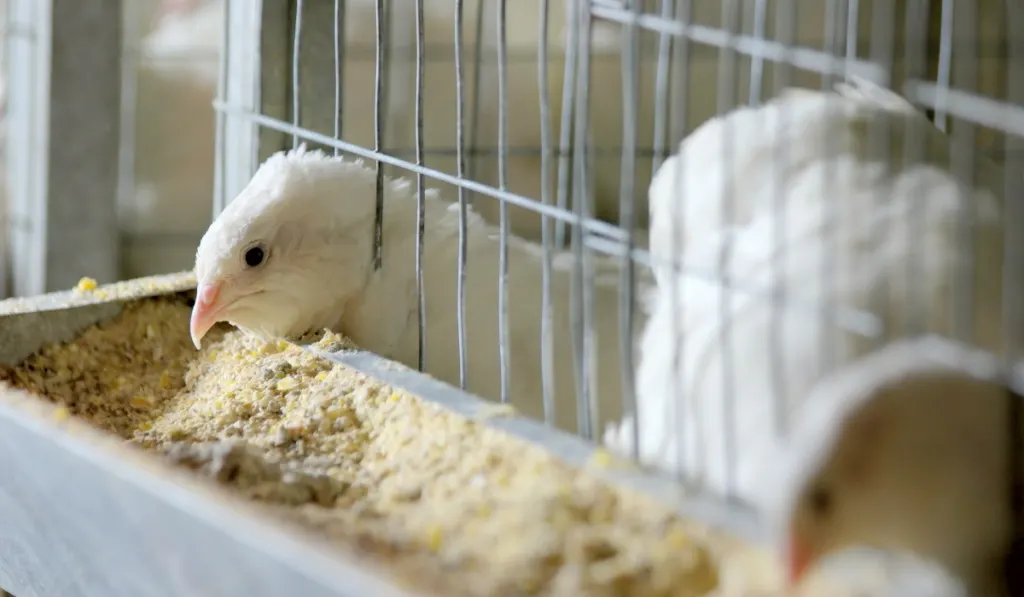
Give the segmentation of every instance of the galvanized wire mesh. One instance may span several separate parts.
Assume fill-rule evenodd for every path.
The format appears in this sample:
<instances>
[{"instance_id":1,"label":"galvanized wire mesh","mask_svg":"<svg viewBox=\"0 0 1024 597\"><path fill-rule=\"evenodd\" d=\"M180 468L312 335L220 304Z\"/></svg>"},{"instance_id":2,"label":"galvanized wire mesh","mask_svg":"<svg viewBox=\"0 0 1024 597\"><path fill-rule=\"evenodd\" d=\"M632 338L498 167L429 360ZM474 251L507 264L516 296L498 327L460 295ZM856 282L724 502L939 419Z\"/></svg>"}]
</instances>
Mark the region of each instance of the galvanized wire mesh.
<instances>
[{"instance_id":1,"label":"galvanized wire mesh","mask_svg":"<svg viewBox=\"0 0 1024 597\"><path fill-rule=\"evenodd\" d=\"M542 406L535 415L597 440L607 423L639 410L630 428L632 452L641 451L646 397L635 396L636 338L648 316L638 308L639 297L651 291L650 268L658 263L647 249L647 191L652 176L689 132L741 105L759 105L791 86L826 90L850 76L890 87L926 110L952 142L950 170L965 180L974 177L972 156L981 153L1006 167L1005 196L1020 193L1015 168L1024 122L1019 76L1012 69L1020 43L1010 35L1020 10L1009 1L702 0L524 0L512 7L502 0L336 0L330 3L296 1L285 6L264 6L261 16L261 68L252 106L234 101L225 92L216 106L221 118L258 128L251 154L261 157L301 142L373 161L378 173L374 268L389 268L383 256L383 176L415 176L417 198L416 279L420 340L416 365L430 369L431 345L424 289L425 188L436 187L457 207L460 224L457 287L459 375L447 381L465 388L475 372L468 368L466 302L475 282L467 275L467 211L471 206L494 225L499 249L496 313L502 369L497 400L510 400L510 359L537 359L541 364ZM719 294L701 350L716 355L697 376L715 376L721 396L721 456L727 469L724 493L735 494L743 431L734 424L745 408L736 386L746 377L762 379L771 434L786 433L793 408L782 397L805 390L790 378L800 368L824 372L893 336L930 330L973 341L970 264L958 276L949 318L932 330L927 308L911 308L898 321L870 307L832 303L828 289L846 257L829 248L841 215L826 203L818 288L809 298L789 289L723 275L731 258L729 244L703 264L660 264L683 277L715 285ZM543 306L536 352L509 355L508 244L514 234L539 245ZM557 304L569 304L574 375L571 387L555 384ZM763 333L737 337L729 312L738 295L772 309ZM677 406L646 418L684 430L682 405L695 393L692 381L673 376L660 401ZM793 364L786 347L798 316L827 322L806 342L814 345L814 363ZM1019 321L1014 308L1020 257L1007 241L1002 304L1007 322ZM615 275L618 294L612 329L593 303L595 277ZM621 372L621 402L612 407L596 398L596 373L614 367ZM672 361L683 370L693 337L682 327L687 311L684 303L667 324L678 336ZM907 304L929 303L913 281L929 258L923 251L906 262ZM553 297L554 262L571 262L572 293ZM781 242L764 264L765 271L783 273L788 257ZM727 225L742 216L733 200L725 200L717 217ZM744 139L726 134L720 163L727 164ZM619 362L596 362L599 346L619 345ZM663 290L674 304L685 296L685 284L669 283ZM909 161L928 149L919 138L902 149ZM781 219L765 232L778 242L788 233ZM670 234L674 253L683 252L683 229ZM907 219L910 239L920 235L921 218ZM232 84L232 61L226 59L222 92ZM882 304L892 289L875 285L875 304ZM690 209L701 197L679 197L679 209ZM882 130L872 138L882 153L889 139ZM687 460L682 440L675 442L676 462ZM557 413L575 412L574 425L564 425ZM682 164L679 176L705 175ZM826 166L820 193L830 194ZM893 232L878 227L874 243ZM875 204L883 210L888 197L880 193ZM781 191L774 207L785 206Z\"/></svg>"}]
</instances>

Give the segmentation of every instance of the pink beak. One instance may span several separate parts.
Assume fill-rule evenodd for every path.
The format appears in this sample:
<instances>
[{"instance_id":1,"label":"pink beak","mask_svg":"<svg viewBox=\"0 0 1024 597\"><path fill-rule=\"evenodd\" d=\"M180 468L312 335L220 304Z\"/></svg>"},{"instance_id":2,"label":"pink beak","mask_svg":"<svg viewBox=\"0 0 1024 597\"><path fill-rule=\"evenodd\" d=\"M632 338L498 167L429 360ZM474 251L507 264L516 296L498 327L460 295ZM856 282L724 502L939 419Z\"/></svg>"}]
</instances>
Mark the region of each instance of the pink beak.
<instances>
[{"instance_id":1,"label":"pink beak","mask_svg":"<svg viewBox=\"0 0 1024 597\"><path fill-rule=\"evenodd\" d=\"M788 540L786 557L787 559L787 567L786 571L788 584L792 587L798 584L803 579L813 562L811 555L804 547L802 543L791 534Z\"/></svg>"},{"instance_id":2,"label":"pink beak","mask_svg":"<svg viewBox=\"0 0 1024 597\"><path fill-rule=\"evenodd\" d=\"M193 343L197 349L201 349L201 340L206 334L217 322L222 309L218 301L220 290L220 283L208 284L200 283L197 289L196 301L191 314L190 325L190 332Z\"/></svg>"}]
</instances>

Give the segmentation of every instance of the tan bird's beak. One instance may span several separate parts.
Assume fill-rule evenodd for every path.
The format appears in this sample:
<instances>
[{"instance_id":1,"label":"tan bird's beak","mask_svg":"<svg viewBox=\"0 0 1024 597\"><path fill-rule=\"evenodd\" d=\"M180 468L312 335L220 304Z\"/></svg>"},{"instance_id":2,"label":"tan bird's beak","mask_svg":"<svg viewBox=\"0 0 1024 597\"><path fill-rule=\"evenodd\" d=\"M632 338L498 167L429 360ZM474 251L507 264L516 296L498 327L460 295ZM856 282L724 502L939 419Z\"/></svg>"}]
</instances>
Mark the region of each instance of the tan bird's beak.
<instances>
[{"instance_id":1,"label":"tan bird's beak","mask_svg":"<svg viewBox=\"0 0 1024 597\"><path fill-rule=\"evenodd\" d=\"M190 332L193 343L197 349L201 349L201 340L206 334L218 321L222 308L218 301L220 293L220 283L206 284L200 283L197 289L195 304L192 311L190 321Z\"/></svg>"}]
</instances>

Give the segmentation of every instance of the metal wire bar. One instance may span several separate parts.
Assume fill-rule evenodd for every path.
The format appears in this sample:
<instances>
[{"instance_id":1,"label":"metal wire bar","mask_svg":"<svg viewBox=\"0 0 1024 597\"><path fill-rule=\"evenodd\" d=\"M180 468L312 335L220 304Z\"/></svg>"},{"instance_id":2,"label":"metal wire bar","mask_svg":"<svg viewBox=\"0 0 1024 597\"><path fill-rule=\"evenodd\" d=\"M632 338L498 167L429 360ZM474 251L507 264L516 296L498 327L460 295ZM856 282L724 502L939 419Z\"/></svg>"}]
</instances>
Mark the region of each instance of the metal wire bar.
<instances>
[{"instance_id":1,"label":"metal wire bar","mask_svg":"<svg viewBox=\"0 0 1024 597\"><path fill-rule=\"evenodd\" d=\"M821 292L830 306L835 302L837 251L837 229L839 224L836 201L825 201L822 225L819 230L820 240L823 246L820 274L822 282ZM839 21L845 8L843 0L827 0L826 9L825 37L823 51L836 56L842 54L844 44L842 37L846 29L840 27ZM832 326L823 326L820 334L819 371L824 372L830 370L836 362L836 353L838 346L838 331ZM820 181L822 196L825 196L828 187L835 174L835 163L831 158L838 149L835 136L828 135L823 138L826 156L822 164ZM836 74L846 76L846 71L838 73L824 73L822 77L822 86L824 91L830 92L834 90ZM788 205L780 213L784 220L788 215Z\"/></svg>"},{"instance_id":2,"label":"metal wire bar","mask_svg":"<svg viewBox=\"0 0 1024 597\"><path fill-rule=\"evenodd\" d=\"M957 239L962 256L957 273L953 306L953 337L965 342L973 342L974 316L974 301L975 223L976 217L974 202L960 202L961 213L957 223ZM958 89L974 90L977 85L977 48L974 42L977 37L975 6L973 2L961 2L956 6L949 0L944 0L942 20L947 21L946 11L954 13L947 18L956 22L956 28L967 32L967 43L959 43L957 47L957 66L954 81ZM970 184L975 182L976 126L969 121L958 123L951 133L951 169L959 179ZM941 46L951 46L946 52L951 55L955 31L951 30L942 34Z\"/></svg>"},{"instance_id":3,"label":"metal wire bar","mask_svg":"<svg viewBox=\"0 0 1024 597\"><path fill-rule=\"evenodd\" d=\"M333 136L337 139L341 139L344 131L344 99L343 101L346 35L345 26L346 0L334 0L334 29L333 33L334 53L334 71L335 83L333 129ZM334 155L340 155L340 149L334 148Z\"/></svg>"},{"instance_id":4,"label":"metal wire bar","mask_svg":"<svg viewBox=\"0 0 1024 597\"><path fill-rule=\"evenodd\" d=\"M673 47L673 36L663 32L658 32L658 48L655 81L654 115L652 144L653 146L652 177L656 174L670 151L666 147L669 128L668 123L668 101L669 95L667 91L669 83L671 61L670 58ZM672 18L675 11L675 0L660 0L660 13L663 18ZM671 140L675 142L675 136Z\"/></svg>"},{"instance_id":5,"label":"metal wire bar","mask_svg":"<svg viewBox=\"0 0 1024 597\"><path fill-rule=\"evenodd\" d=\"M426 339L426 296L424 284L423 261L425 217L425 197L424 174L416 173L417 189L417 213L415 266L416 274L417 301L418 341L417 365L419 371L425 371ZM424 163L423 148L423 126L424 64L424 29L423 0L415 0L416 34L416 91L415 114L416 127L415 134L416 156L417 165L422 167Z\"/></svg>"},{"instance_id":6,"label":"metal wire bar","mask_svg":"<svg viewBox=\"0 0 1024 597\"><path fill-rule=\"evenodd\" d=\"M938 57L938 65L936 83L942 89L949 89L951 82L952 61L953 45L952 41L953 31L953 8L951 0L942 0L941 15L940 47ZM948 115L943 106L934 110L933 122L940 131L947 132L948 120Z\"/></svg>"},{"instance_id":7,"label":"metal wire bar","mask_svg":"<svg viewBox=\"0 0 1024 597\"><path fill-rule=\"evenodd\" d=\"M559 146L558 188L556 198L556 206L561 209L568 209L571 175L570 150L572 143L574 116L573 92L579 58L579 0L569 0L570 4L566 24L568 36L565 42L566 50L564 60L562 101L561 108L561 124ZM556 222L555 243L560 248L565 246L566 226L561 222Z\"/></svg>"},{"instance_id":8,"label":"metal wire bar","mask_svg":"<svg viewBox=\"0 0 1024 597\"><path fill-rule=\"evenodd\" d=\"M722 365L725 429L726 493L731 496L735 492L736 484L735 373L732 331L732 303L730 263L732 254L732 243L721 243L717 265L722 278L719 295L719 338ZM720 47L717 89L717 113L722 116L733 109L736 90L734 74L736 70L738 53L730 43ZM735 212L735 193L731 182L735 177L735 140L732 128L726 125L723 129L722 158L726 165L726 181L720 215L723 226L732 226ZM736 34L740 14L738 0L722 0L722 28L731 36Z\"/></svg>"},{"instance_id":9,"label":"metal wire bar","mask_svg":"<svg viewBox=\"0 0 1024 597\"><path fill-rule=\"evenodd\" d=\"M856 60L858 56L860 5L860 0L847 0L848 4L847 29L846 32L846 59L849 61Z\"/></svg>"},{"instance_id":10,"label":"metal wire bar","mask_svg":"<svg viewBox=\"0 0 1024 597\"><path fill-rule=\"evenodd\" d=\"M292 61L291 65L292 83L292 122L297 127L301 127L300 114L301 116L300 74L303 8L303 0L296 0L295 17L293 34ZM292 134L292 148L297 147L300 143L298 134Z\"/></svg>"},{"instance_id":11,"label":"metal wire bar","mask_svg":"<svg viewBox=\"0 0 1024 597\"><path fill-rule=\"evenodd\" d=\"M128 202L133 200L136 186L135 175L136 134L138 85L139 54L130 42L142 37L139 31L141 24L139 6L131 1L122 5L124 21L121 60L121 109L118 166L118 194L119 202ZM6 274L0 278L0 296L6 296ZM132 214L134 221L129 228L133 230L138 228L139 213L133 209ZM1 255L0 268L6 268L6 255ZM3 240L9 238L9 231L1 230ZM11 8L5 2L5 13ZM9 209L4 204L3 209Z\"/></svg>"},{"instance_id":12,"label":"metal wire bar","mask_svg":"<svg viewBox=\"0 0 1024 597\"><path fill-rule=\"evenodd\" d=\"M577 39L579 61L575 83L574 137L575 141L573 176L573 208L579 219L573 229L571 245L574 258L571 291L571 314L577 395L578 433L586 439L592 439L594 410L591 400L592 328L590 316L591 310L592 290L588 291L588 277L590 261L586 250L582 222L589 220L588 145L590 56L592 27L589 2L579 2L576 29L583 33Z\"/></svg>"},{"instance_id":13,"label":"metal wire bar","mask_svg":"<svg viewBox=\"0 0 1024 597\"><path fill-rule=\"evenodd\" d=\"M550 217L542 216L541 225L541 238L543 254L542 269L542 289L541 340L540 350L542 397L545 423L553 426L555 419L555 380L553 366L555 356L554 349L552 291L552 223ZM551 205L551 159L553 151L551 147L548 56L550 0L541 0L539 17L538 72L539 108L541 143L541 182L540 197L542 204Z\"/></svg>"},{"instance_id":14,"label":"metal wire bar","mask_svg":"<svg viewBox=\"0 0 1024 597\"><path fill-rule=\"evenodd\" d=\"M679 20L664 20L656 15L646 14L636 15L621 9L594 7L592 15L626 24L633 22L645 29L685 37L695 42L721 49L730 49L746 56L759 56L769 61L780 62L788 58L789 63L798 68L822 74L848 72L852 75L877 83L883 82L888 76L887 70L872 62L860 60L848 61L823 52L801 47L788 47L778 42L757 39L746 35L733 35L716 28L692 24Z\"/></svg>"},{"instance_id":15,"label":"metal wire bar","mask_svg":"<svg viewBox=\"0 0 1024 597\"><path fill-rule=\"evenodd\" d=\"M508 242L509 228L507 203L503 201L499 203L499 254L498 309L500 376L500 401L504 404L508 402L510 367L508 305ZM506 99L507 93L506 46L507 42L506 19L506 0L498 0L497 12L498 60L498 141L499 146L498 165L498 179L499 189L503 191L507 190L507 168L506 164L507 130L507 106Z\"/></svg>"},{"instance_id":16,"label":"metal wire bar","mask_svg":"<svg viewBox=\"0 0 1024 597\"><path fill-rule=\"evenodd\" d=\"M760 104L761 96L763 89L764 59L760 56L754 56L751 61L750 74L750 79L748 103L752 106L756 106ZM766 35L767 19L767 0L753 0L754 8L754 20L753 25L754 35L756 39L761 40L765 39Z\"/></svg>"},{"instance_id":17,"label":"metal wire bar","mask_svg":"<svg viewBox=\"0 0 1024 597\"><path fill-rule=\"evenodd\" d=\"M375 128L374 133L374 151L379 154L383 152L383 121L384 115L382 109L385 100L384 85L385 50L385 21L384 0L376 0L375 12L376 40L374 107ZM373 265L374 271L379 271L382 266L383 240L384 188L384 164L378 160L376 167L376 196Z\"/></svg>"},{"instance_id":18,"label":"metal wire bar","mask_svg":"<svg viewBox=\"0 0 1024 597\"><path fill-rule=\"evenodd\" d=\"M669 393L671 406L665 414L667 420L672 421L676 429L686 430L685 410L682 406L686 397L684 393L687 384L686 369L682 364L685 357L686 337L683 327L686 305L682 302L685 278L677 273L680 258L673 261L668 292L668 298L671 306L669 324L673 331L672 362L683 375L677 374L670 377ZM679 66L673 86L673 104L676 108L675 121L672 125L673 138L680 136L686 131L689 102L690 39L683 37L675 41L679 50ZM682 153L677 156L678 161L672 195L682 200L671 202L671 229L670 250L672 256L683 256L681 223L683 215L678 212L687 208L689 198L682 195L681 191L684 187L684 174L686 166ZM679 483L688 483L682 464L686 461L685 437L676 441L677 470L675 475ZM678 0L676 17L688 23L691 19L692 0Z\"/></svg>"},{"instance_id":19,"label":"metal wire bar","mask_svg":"<svg viewBox=\"0 0 1024 597\"><path fill-rule=\"evenodd\" d=\"M785 320L782 305L786 305L787 297L785 278L786 273L785 266L787 257L786 244L787 232L786 217L777 217L772 219L772 236L773 257L771 266L773 274L772 296L772 311L769 319L768 342L767 351L770 364L769 383L772 395L773 411L773 428L779 438L788 431L790 426L789 416L790 410L787 401L787 380L785 375L784 356ZM774 158L776 166L773 170L773 211L777 214L785 213L787 201L786 182L783 177L789 162L788 146L783 144ZM795 0L779 0L777 5L776 26L776 36L787 48L794 44L797 14ZM792 70L787 59L774 69L774 85L776 90L787 88L791 85ZM778 125L773 134L782 135L792 123L787 110L780 110Z\"/></svg>"},{"instance_id":20,"label":"metal wire bar","mask_svg":"<svg viewBox=\"0 0 1024 597\"><path fill-rule=\"evenodd\" d=\"M222 24L222 37L224 44L219 56L219 63L216 98L212 106L215 117L214 148L214 182L211 220L216 218L223 210L227 202L227 193L224 173L225 167L225 154L226 120L224 112L216 108L217 102L224 102L227 97L227 84L229 73L227 48L232 44L231 33L231 20L225 15ZM230 10L226 4L223 9L226 13Z\"/></svg>"},{"instance_id":21,"label":"metal wire bar","mask_svg":"<svg viewBox=\"0 0 1024 597\"><path fill-rule=\"evenodd\" d=\"M824 39L823 52L833 56L838 56L837 47L839 42L838 29L838 22L842 9L842 0L826 0L826 11L824 27ZM835 82L835 76L836 72L827 72L822 74L822 89L826 90L833 89Z\"/></svg>"},{"instance_id":22,"label":"metal wire bar","mask_svg":"<svg viewBox=\"0 0 1024 597\"><path fill-rule=\"evenodd\" d=\"M481 84L482 66L484 62L483 41L485 6L484 0L477 0L477 8L474 37L473 87L472 92L473 101L470 128L470 150L474 153L479 144L480 126ZM469 163L467 175L470 179L476 179L477 171L477 160L473 159Z\"/></svg>"},{"instance_id":23,"label":"metal wire bar","mask_svg":"<svg viewBox=\"0 0 1024 597\"><path fill-rule=\"evenodd\" d=\"M467 359L465 309L467 246L467 206L466 189L461 185L457 185L459 216L457 298L457 324L460 389L465 390L467 386ZM464 180L465 171L464 144L465 140L464 123L464 87L462 61L463 9L463 0L455 0L455 20L454 43L457 100L456 109L457 118L456 125L457 179Z\"/></svg>"},{"instance_id":24,"label":"metal wire bar","mask_svg":"<svg viewBox=\"0 0 1024 597\"><path fill-rule=\"evenodd\" d=\"M869 50L870 59L892 70L894 59L894 44L896 12L895 3L885 2L875 2L872 6L871 39ZM873 121L868 131L868 145L872 155L877 155L882 163L889 162L892 152L891 141L892 127L884 118ZM889 281L883 276L876 281L869 300L872 312L883 312L890 307L892 290ZM892 179L884 179L877 184L872 209L884 210L889 201ZM882 246L890 234L892 223L890 218L884 218L873 228L870 241L872 246Z\"/></svg>"},{"instance_id":25,"label":"metal wire bar","mask_svg":"<svg viewBox=\"0 0 1024 597\"><path fill-rule=\"evenodd\" d=\"M926 65L925 47L927 38L928 4L925 0L908 0L906 10L905 31L907 72L912 76L924 76ZM929 321L927 304L923 302L921 284L911 283L907 287L905 308L907 313L907 328L904 333L911 335L924 331L925 322ZM909 164L919 163L924 157L924 141L922 128L905 121L903 128L903 162ZM910 238L920 238L926 203L925 190L919 184L911 191L913 195L910 213L903 223ZM917 280L919 272L923 271L925 255L921 252L912 252L905 263L907 280Z\"/></svg>"},{"instance_id":26,"label":"metal wire bar","mask_svg":"<svg viewBox=\"0 0 1024 597\"><path fill-rule=\"evenodd\" d=\"M623 146L620 181L620 227L627 232L626 246L631 250L635 245L635 228L634 199L637 134L637 113L639 101L638 78L639 65L637 27L627 24L622 41ZM635 458L639 453L639 428L637 410L638 406L634 392L635 385L633 348L635 263L627 255L622 258L622 267L620 276L619 333L620 334L622 403L623 413L632 415L633 427L631 431L631 453ZM636 14L640 14L640 0L632 0L632 9Z\"/></svg>"}]
</instances>

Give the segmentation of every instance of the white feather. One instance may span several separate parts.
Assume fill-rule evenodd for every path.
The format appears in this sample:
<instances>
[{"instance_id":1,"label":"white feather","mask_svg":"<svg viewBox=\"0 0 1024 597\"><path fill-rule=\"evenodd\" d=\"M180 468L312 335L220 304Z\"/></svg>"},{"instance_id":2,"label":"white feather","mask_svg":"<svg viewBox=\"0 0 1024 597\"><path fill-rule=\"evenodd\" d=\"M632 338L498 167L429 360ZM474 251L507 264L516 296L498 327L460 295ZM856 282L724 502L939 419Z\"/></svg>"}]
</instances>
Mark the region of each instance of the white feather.
<instances>
[{"instance_id":1,"label":"white feather","mask_svg":"<svg viewBox=\"0 0 1024 597\"><path fill-rule=\"evenodd\" d=\"M673 258L673 223L681 232L676 242L684 266L728 276L735 285L762 290L758 295L736 291L723 303L721 285L704 279L673 278L668 267L655 268L659 286L642 340L637 374L641 460L672 472L681 469L716 491L758 501L775 437L775 414L787 417L798 408L814 381L878 343L824 315L819 307L829 304L876 317L885 336L903 334L916 320L926 331L951 335L956 285L970 284L974 300L970 341L993 350L1003 346L1001 262L1003 258L1002 172L979 156L980 184L972 190L947 171L949 141L894 94L857 81L839 93L793 92L758 108L743 108L705 124L681 144L680 155L665 163L651 184L651 249L656 258ZM974 261L969 261L957 235L964 208L974 211ZM869 142L871 126L888 123L892 141L888 158ZM628 450L631 430L629 420L607 432L606 442L618 451ZM923 135L924 159L908 161L904 149L909 131ZM774 287L784 293L784 307L774 308L768 299ZM734 197L732 222L722 221L722 205ZM685 166L677 193L672 183L680 164ZM681 303L671 303L673 284ZM727 342L721 337L727 323L731 333ZM973 270L973 281L958 275ZM727 248L723 270L719 259ZM731 131L731 143L722 140Z\"/></svg>"}]
</instances>

